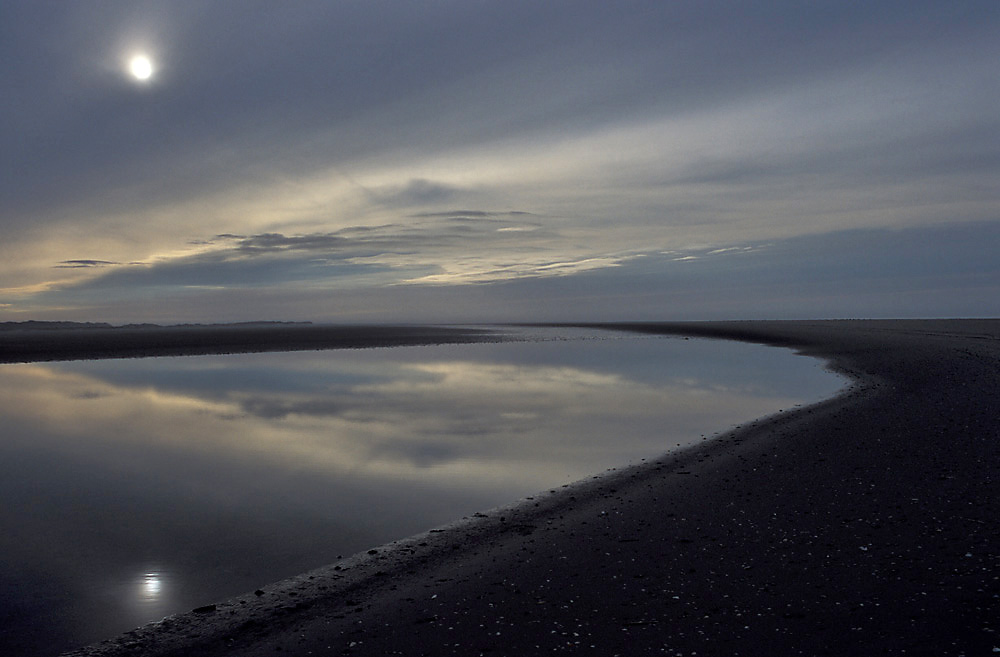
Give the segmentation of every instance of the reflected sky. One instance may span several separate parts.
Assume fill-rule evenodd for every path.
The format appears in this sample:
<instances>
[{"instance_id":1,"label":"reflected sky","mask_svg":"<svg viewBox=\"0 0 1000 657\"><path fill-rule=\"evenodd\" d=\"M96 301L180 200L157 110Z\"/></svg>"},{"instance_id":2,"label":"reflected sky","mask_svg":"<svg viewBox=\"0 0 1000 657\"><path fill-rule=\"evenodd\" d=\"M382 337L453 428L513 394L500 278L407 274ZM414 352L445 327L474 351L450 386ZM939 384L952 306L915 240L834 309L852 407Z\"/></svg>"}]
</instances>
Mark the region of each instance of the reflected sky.
<instances>
[{"instance_id":1,"label":"reflected sky","mask_svg":"<svg viewBox=\"0 0 1000 657\"><path fill-rule=\"evenodd\" d=\"M14 629L0 639L4 654L48 654L286 577L354 552L689 443L743 421L833 394L843 383L815 362L785 351L730 342L531 329L532 342L10 365L0 366L0 492L6 502L0 513L1 586L0 626Z\"/></svg>"}]
</instances>

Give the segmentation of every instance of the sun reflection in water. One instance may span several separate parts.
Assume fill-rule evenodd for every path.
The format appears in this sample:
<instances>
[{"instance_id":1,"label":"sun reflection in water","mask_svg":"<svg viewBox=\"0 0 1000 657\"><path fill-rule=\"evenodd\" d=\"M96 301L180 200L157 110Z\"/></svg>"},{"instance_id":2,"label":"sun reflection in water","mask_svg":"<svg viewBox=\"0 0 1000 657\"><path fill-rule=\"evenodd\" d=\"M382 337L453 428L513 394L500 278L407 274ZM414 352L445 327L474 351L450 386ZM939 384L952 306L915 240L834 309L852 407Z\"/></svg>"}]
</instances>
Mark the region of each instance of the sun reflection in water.
<instances>
[{"instance_id":1,"label":"sun reflection in water","mask_svg":"<svg viewBox=\"0 0 1000 657\"><path fill-rule=\"evenodd\" d=\"M162 582L158 573L147 573L143 579L143 597L149 601L154 601L159 599L162 586Z\"/></svg>"},{"instance_id":2,"label":"sun reflection in water","mask_svg":"<svg viewBox=\"0 0 1000 657\"><path fill-rule=\"evenodd\" d=\"M132 583L131 604L136 611L146 616L158 614L168 601L168 577L162 569L152 568L133 578Z\"/></svg>"}]
</instances>

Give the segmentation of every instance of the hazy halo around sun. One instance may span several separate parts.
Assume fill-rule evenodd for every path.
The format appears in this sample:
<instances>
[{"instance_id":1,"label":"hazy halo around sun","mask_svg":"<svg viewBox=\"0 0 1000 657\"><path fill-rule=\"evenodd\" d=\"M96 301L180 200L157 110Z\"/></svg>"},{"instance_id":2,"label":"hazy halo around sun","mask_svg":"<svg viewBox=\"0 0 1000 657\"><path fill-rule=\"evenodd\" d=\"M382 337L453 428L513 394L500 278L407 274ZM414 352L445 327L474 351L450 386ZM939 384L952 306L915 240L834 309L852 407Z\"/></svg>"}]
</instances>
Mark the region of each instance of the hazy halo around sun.
<instances>
[{"instance_id":1,"label":"hazy halo around sun","mask_svg":"<svg viewBox=\"0 0 1000 657\"><path fill-rule=\"evenodd\" d=\"M128 70L132 77L139 81L146 81L150 79L154 72L153 64L149 57L143 54L136 54L129 59L128 66Z\"/></svg>"}]
</instances>

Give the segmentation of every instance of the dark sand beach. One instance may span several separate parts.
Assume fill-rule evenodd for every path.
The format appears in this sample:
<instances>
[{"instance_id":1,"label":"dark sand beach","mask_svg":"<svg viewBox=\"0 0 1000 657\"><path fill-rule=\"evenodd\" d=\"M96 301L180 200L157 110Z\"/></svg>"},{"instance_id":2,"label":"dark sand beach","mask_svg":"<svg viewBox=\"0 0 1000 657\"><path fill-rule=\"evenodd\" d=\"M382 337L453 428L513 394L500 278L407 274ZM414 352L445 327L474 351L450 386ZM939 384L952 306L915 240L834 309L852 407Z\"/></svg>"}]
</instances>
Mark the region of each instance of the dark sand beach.
<instances>
[{"instance_id":1,"label":"dark sand beach","mask_svg":"<svg viewBox=\"0 0 1000 657\"><path fill-rule=\"evenodd\" d=\"M698 447L593 478L345 559L327 567L176 616L70 654L77 655L239 656L308 655L538 655L565 652L592 654L862 655L883 654L987 655L1000 646L1000 569L998 472L1000 467L1000 320L905 321L738 322L614 325L639 331L742 340L796 349L851 377L856 385L837 398L751 422ZM476 339L467 333L441 336L435 328L430 340Z\"/></svg>"}]
</instances>

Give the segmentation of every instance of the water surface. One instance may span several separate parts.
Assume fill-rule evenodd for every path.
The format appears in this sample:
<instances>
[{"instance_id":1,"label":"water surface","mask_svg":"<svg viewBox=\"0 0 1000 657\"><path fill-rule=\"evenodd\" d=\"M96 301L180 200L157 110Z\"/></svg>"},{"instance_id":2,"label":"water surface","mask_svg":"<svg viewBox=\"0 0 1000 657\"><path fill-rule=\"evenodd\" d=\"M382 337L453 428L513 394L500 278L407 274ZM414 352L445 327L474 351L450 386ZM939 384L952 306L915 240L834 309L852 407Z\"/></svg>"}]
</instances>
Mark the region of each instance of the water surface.
<instances>
[{"instance_id":1,"label":"water surface","mask_svg":"<svg viewBox=\"0 0 1000 657\"><path fill-rule=\"evenodd\" d=\"M659 455L749 419L829 396L844 384L816 363L787 351L737 343L599 332L532 329L529 342L8 365L0 366L0 492L5 502L0 512L0 654L54 654L211 601L235 595L371 547L616 466Z\"/></svg>"}]
</instances>

